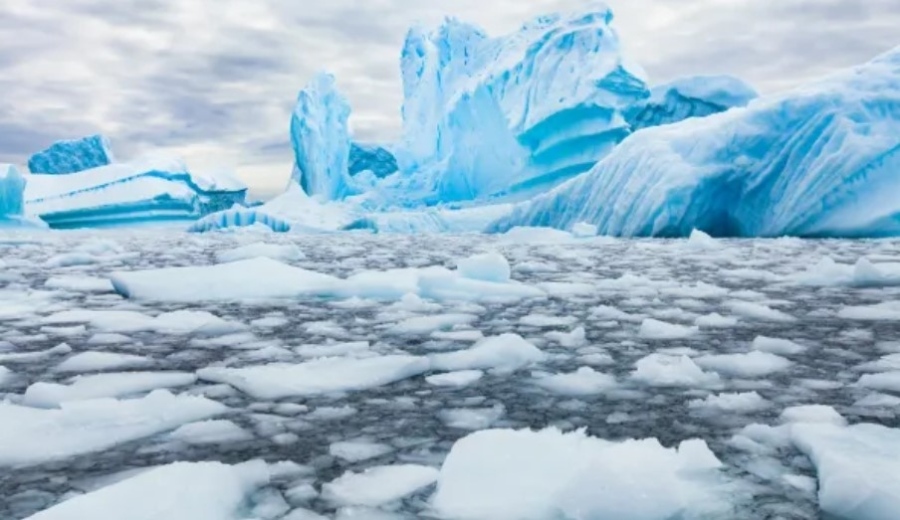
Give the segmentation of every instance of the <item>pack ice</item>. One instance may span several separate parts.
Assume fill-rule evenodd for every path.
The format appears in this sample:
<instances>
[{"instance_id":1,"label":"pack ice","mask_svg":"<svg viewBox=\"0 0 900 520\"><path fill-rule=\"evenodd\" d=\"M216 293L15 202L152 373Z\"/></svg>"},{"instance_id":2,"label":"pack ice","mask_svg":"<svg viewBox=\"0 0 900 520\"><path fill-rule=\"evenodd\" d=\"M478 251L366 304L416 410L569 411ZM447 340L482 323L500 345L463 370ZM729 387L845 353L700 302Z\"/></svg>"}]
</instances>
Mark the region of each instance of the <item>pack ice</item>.
<instances>
[{"instance_id":1,"label":"pack ice","mask_svg":"<svg viewBox=\"0 0 900 520\"><path fill-rule=\"evenodd\" d=\"M900 186L896 172L900 166L900 47L867 63L777 96L755 100L746 107L635 132L586 174L521 206L489 227L496 232L523 225L568 228L581 221L597 225L601 234L624 236L687 236L695 227L714 235L767 237L783 235L865 237L886 236L900 234L900 203L894 195Z\"/></svg>"}]
</instances>

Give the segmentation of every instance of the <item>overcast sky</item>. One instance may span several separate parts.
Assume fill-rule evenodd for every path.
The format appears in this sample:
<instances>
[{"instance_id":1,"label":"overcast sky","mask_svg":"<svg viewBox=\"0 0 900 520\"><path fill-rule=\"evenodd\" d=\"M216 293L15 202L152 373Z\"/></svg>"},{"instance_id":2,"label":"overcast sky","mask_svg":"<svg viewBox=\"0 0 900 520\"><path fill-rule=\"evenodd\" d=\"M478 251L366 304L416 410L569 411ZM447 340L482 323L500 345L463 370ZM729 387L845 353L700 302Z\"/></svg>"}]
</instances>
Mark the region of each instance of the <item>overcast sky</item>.
<instances>
[{"instance_id":1,"label":"overcast sky","mask_svg":"<svg viewBox=\"0 0 900 520\"><path fill-rule=\"evenodd\" d=\"M390 140L398 135L400 102L399 53L407 27L415 23L433 25L449 14L480 25L493 35L508 33L535 15L592 5L584 0L0 0L0 162L25 163L29 154L57 140L95 133L108 134L120 159L159 149L181 153L192 165L234 165L244 179L268 191L280 188L290 174L289 115L298 90L319 70L332 71L353 107L352 131L359 140ZM609 0L616 14L615 24L627 52L644 66L654 84L690 73L729 73L742 77L763 93L778 91L838 68L860 63L900 43L900 0Z\"/></svg>"}]
</instances>

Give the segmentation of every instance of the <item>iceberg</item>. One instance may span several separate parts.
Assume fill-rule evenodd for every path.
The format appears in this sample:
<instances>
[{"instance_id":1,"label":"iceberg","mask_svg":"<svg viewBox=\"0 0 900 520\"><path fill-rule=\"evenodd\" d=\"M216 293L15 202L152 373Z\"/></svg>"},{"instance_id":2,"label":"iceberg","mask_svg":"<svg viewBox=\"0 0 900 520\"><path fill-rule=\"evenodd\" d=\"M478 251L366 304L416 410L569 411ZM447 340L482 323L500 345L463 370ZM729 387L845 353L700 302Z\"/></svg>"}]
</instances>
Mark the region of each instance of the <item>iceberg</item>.
<instances>
[{"instance_id":1,"label":"iceberg","mask_svg":"<svg viewBox=\"0 0 900 520\"><path fill-rule=\"evenodd\" d=\"M291 227L289 223L279 218L270 215L264 212L253 209L239 208L233 208L210 214L196 221L188 228L188 232L198 233L254 226L264 226L275 232L282 233L290 231Z\"/></svg>"},{"instance_id":2,"label":"iceberg","mask_svg":"<svg viewBox=\"0 0 900 520\"><path fill-rule=\"evenodd\" d=\"M56 142L46 149L31 156L28 162L29 171L33 174L68 174L108 165L115 162L107 138L101 135L93 135L83 138Z\"/></svg>"},{"instance_id":3,"label":"iceberg","mask_svg":"<svg viewBox=\"0 0 900 520\"><path fill-rule=\"evenodd\" d=\"M24 193L27 181L14 165L0 164L0 228L5 227L32 226L41 227L46 225L37 219L25 217Z\"/></svg>"},{"instance_id":4,"label":"iceberg","mask_svg":"<svg viewBox=\"0 0 900 520\"><path fill-rule=\"evenodd\" d=\"M229 208L244 201L247 187L227 175L191 173L182 161L167 158L153 157L126 163L118 163L64 175L29 175L25 189L25 203L28 211L41 217L51 228L62 229L93 227L105 227L166 222L192 221L211 213Z\"/></svg>"},{"instance_id":5,"label":"iceberg","mask_svg":"<svg viewBox=\"0 0 900 520\"><path fill-rule=\"evenodd\" d=\"M398 167L397 161L393 154L387 149L382 146L352 142L350 147L349 156L349 175L354 176L365 171L371 171L376 178L383 178L397 171Z\"/></svg>"},{"instance_id":6,"label":"iceberg","mask_svg":"<svg viewBox=\"0 0 900 520\"><path fill-rule=\"evenodd\" d=\"M340 199L351 194L349 166L350 146L348 123L350 112L349 102L337 91L334 75L321 72L300 92L291 118L290 133L295 159L292 180L300 185L309 196L320 196L326 200Z\"/></svg>"},{"instance_id":7,"label":"iceberg","mask_svg":"<svg viewBox=\"0 0 900 520\"><path fill-rule=\"evenodd\" d=\"M579 221L597 225L600 234L622 236L687 236L695 228L716 236L884 237L900 235L900 202L895 195L900 187L900 54L899 47L864 65L844 71L786 93L756 100L746 107L635 132L588 173L520 206L487 228L499 233L517 226L547 226L567 229Z\"/></svg>"},{"instance_id":8,"label":"iceberg","mask_svg":"<svg viewBox=\"0 0 900 520\"><path fill-rule=\"evenodd\" d=\"M649 96L642 69L621 56L618 36L610 24L613 17L609 8L602 6L584 14L542 16L507 36L492 38L476 27L450 18L432 32L416 26L407 33L401 61L404 91L403 113L403 138L395 153L402 173L395 182L383 188L397 192L400 205L410 206L501 197L524 197L545 190L586 171L631 132L622 110Z\"/></svg>"},{"instance_id":9,"label":"iceberg","mask_svg":"<svg viewBox=\"0 0 900 520\"><path fill-rule=\"evenodd\" d=\"M704 117L737 107L743 107L758 96L755 90L740 79L725 75L702 75L682 78L652 89L650 98L637 103L626 110L625 117L633 131L649 127L675 123L693 117Z\"/></svg>"}]
</instances>

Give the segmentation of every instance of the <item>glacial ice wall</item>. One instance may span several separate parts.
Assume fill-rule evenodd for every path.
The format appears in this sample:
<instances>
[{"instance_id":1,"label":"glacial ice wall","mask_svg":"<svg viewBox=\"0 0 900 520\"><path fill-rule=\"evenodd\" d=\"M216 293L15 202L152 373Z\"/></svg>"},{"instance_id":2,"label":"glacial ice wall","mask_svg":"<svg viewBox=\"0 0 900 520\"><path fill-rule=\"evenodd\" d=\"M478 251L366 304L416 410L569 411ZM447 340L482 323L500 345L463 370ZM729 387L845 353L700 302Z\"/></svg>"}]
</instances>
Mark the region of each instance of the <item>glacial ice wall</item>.
<instances>
[{"instance_id":1,"label":"glacial ice wall","mask_svg":"<svg viewBox=\"0 0 900 520\"><path fill-rule=\"evenodd\" d=\"M31 156L28 162L29 171L34 174L68 174L111 164L114 160L108 141L103 135L92 135L80 139L59 141L47 148Z\"/></svg>"},{"instance_id":2,"label":"glacial ice wall","mask_svg":"<svg viewBox=\"0 0 900 520\"><path fill-rule=\"evenodd\" d=\"M502 231L522 225L568 228L581 221L597 225L601 234L625 236L687 236L694 227L719 236L824 236L871 237L900 235L900 100L900 46L864 65L844 71L778 96L759 99L747 107L636 132L586 174L518 207L513 213L489 226L491 231Z\"/></svg>"},{"instance_id":3,"label":"glacial ice wall","mask_svg":"<svg viewBox=\"0 0 900 520\"><path fill-rule=\"evenodd\" d=\"M622 56L617 35L611 26L612 12L604 6L585 13L543 16L509 35L492 39L476 27L449 18L431 33L416 27L408 32L402 55L404 137L395 154L406 181L392 188L413 202L437 203L497 197L522 197L544 190L588 170L630 132L622 110L649 95L642 70Z\"/></svg>"},{"instance_id":4,"label":"glacial ice wall","mask_svg":"<svg viewBox=\"0 0 900 520\"><path fill-rule=\"evenodd\" d=\"M336 200L351 194L349 167L350 143L348 124L350 109L349 102L337 91L334 75L321 72L300 92L291 118L290 133L295 159L292 180L298 183L308 195L321 197L327 200Z\"/></svg>"},{"instance_id":5,"label":"glacial ice wall","mask_svg":"<svg viewBox=\"0 0 900 520\"><path fill-rule=\"evenodd\" d=\"M625 117L633 132L644 128L674 123L693 117L704 117L733 108L745 106L758 96L755 90L740 79L725 75L702 75L686 77L652 88L650 98L637 103L625 110Z\"/></svg>"}]
</instances>

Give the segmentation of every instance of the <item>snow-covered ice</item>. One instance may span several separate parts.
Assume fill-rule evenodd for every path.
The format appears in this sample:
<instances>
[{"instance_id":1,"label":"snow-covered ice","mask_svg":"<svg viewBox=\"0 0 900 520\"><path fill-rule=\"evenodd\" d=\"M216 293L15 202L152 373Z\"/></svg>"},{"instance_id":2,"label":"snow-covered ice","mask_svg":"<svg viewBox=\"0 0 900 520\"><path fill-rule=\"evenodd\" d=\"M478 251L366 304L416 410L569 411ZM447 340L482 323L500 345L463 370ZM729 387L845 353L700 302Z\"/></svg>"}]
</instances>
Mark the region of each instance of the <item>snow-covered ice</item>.
<instances>
[{"instance_id":1,"label":"snow-covered ice","mask_svg":"<svg viewBox=\"0 0 900 520\"><path fill-rule=\"evenodd\" d=\"M347 473L335 480L324 485L322 492L323 498L339 505L353 505L378 506L401 499L435 482L438 477L438 470L427 466L407 464L408 465L381 466L371 467L361 473Z\"/></svg>"}]
</instances>

